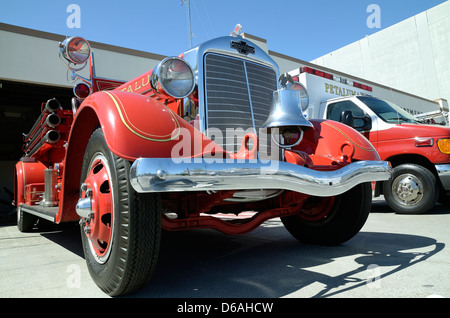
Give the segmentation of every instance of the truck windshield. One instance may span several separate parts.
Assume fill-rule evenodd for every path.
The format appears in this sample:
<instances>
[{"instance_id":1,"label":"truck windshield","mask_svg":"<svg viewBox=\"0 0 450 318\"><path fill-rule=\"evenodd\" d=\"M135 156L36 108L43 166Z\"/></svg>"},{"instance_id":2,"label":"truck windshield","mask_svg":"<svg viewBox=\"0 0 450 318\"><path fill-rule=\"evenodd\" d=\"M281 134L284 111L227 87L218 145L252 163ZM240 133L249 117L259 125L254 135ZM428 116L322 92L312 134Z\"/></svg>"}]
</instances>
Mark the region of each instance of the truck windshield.
<instances>
[{"instance_id":1,"label":"truck windshield","mask_svg":"<svg viewBox=\"0 0 450 318\"><path fill-rule=\"evenodd\" d=\"M358 96L356 97L365 104L384 121L388 123L419 123L419 121L413 116L398 106L390 102L367 96Z\"/></svg>"}]
</instances>

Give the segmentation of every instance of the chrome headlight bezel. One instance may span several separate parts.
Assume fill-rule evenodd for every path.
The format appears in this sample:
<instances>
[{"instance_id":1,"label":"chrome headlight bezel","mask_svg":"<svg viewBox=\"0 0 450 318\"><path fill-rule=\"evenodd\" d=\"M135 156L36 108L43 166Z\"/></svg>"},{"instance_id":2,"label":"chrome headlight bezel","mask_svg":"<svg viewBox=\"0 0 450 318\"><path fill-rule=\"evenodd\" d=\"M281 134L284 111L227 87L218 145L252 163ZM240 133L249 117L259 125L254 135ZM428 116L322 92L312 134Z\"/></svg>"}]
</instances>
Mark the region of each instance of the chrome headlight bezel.
<instances>
[{"instance_id":1,"label":"chrome headlight bezel","mask_svg":"<svg viewBox=\"0 0 450 318\"><path fill-rule=\"evenodd\" d=\"M61 55L69 62L78 65L86 63L89 59L91 54L91 49L90 45L88 41L81 37L74 37L66 38L60 45L60 49Z\"/></svg>"},{"instance_id":2,"label":"chrome headlight bezel","mask_svg":"<svg viewBox=\"0 0 450 318\"><path fill-rule=\"evenodd\" d=\"M150 80L153 90L162 97L169 98L181 99L191 95L195 87L195 77L194 72L188 63L180 57L168 57L164 59L153 69Z\"/></svg>"}]
</instances>

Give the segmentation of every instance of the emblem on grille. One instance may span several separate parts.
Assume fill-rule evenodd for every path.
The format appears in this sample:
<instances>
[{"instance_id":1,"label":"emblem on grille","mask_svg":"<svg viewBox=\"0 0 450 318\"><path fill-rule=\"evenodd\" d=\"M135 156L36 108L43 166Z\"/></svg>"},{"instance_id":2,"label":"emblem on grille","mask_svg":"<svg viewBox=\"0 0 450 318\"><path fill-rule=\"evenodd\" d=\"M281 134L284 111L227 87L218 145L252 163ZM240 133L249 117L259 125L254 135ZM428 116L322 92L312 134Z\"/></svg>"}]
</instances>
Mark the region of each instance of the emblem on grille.
<instances>
[{"instance_id":1,"label":"emblem on grille","mask_svg":"<svg viewBox=\"0 0 450 318\"><path fill-rule=\"evenodd\" d=\"M252 53L250 54L255 54L255 47L249 46L247 43L247 42L240 40L236 41L231 41L231 45L230 43L231 48L236 49L239 53L247 55L247 54Z\"/></svg>"}]
</instances>

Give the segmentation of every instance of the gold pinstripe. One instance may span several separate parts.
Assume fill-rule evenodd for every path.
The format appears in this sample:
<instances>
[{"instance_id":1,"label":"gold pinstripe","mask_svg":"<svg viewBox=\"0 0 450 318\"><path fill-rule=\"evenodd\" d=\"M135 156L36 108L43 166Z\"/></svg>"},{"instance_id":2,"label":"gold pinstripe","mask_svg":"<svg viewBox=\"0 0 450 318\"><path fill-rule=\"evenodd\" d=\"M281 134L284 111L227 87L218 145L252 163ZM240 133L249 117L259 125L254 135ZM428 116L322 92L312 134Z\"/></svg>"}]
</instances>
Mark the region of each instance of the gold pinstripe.
<instances>
[{"instance_id":1,"label":"gold pinstripe","mask_svg":"<svg viewBox=\"0 0 450 318\"><path fill-rule=\"evenodd\" d=\"M122 112L122 108L119 106L119 102L123 106L122 102L117 96L110 92L105 91L106 95L107 93L113 101L118 112L121 120L124 125L133 133L141 138L152 141L159 142L165 142L170 141L176 139L179 135L181 130L180 128L180 124L170 109L166 109L171 115L177 126L177 132L174 134L166 135L161 136L157 135L151 135L141 131L139 129L128 123L129 121L127 115ZM143 135L146 134L147 136Z\"/></svg>"}]
</instances>

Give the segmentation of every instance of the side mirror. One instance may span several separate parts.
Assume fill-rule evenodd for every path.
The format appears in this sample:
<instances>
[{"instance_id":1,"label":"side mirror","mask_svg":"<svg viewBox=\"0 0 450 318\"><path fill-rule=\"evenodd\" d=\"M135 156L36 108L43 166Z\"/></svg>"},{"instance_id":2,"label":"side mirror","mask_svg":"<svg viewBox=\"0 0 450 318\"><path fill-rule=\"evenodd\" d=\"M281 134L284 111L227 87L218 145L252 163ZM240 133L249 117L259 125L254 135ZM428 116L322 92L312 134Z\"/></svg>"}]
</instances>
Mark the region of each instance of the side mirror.
<instances>
[{"instance_id":1,"label":"side mirror","mask_svg":"<svg viewBox=\"0 0 450 318\"><path fill-rule=\"evenodd\" d=\"M359 131L367 131L372 129L372 122L370 116L366 114L364 116L358 117L354 117L352 113L352 111L348 110L342 112L340 118L340 122L341 122ZM362 120L362 125L357 125L355 124L355 120Z\"/></svg>"},{"instance_id":2,"label":"side mirror","mask_svg":"<svg viewBox=\"0 0 450 318\"><path fill-rule=\"evenodd\" d=\"M346 111L342 111L339 121L349 126L354 128L354 118L352 112L353 111L347 110Z\"/></svg>"}]
</instances>

